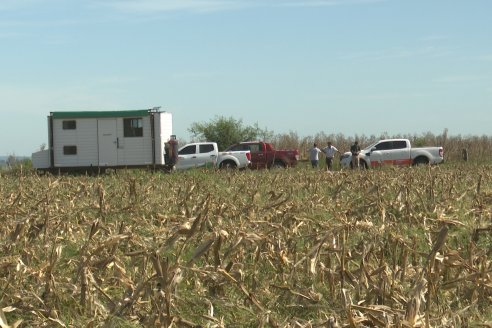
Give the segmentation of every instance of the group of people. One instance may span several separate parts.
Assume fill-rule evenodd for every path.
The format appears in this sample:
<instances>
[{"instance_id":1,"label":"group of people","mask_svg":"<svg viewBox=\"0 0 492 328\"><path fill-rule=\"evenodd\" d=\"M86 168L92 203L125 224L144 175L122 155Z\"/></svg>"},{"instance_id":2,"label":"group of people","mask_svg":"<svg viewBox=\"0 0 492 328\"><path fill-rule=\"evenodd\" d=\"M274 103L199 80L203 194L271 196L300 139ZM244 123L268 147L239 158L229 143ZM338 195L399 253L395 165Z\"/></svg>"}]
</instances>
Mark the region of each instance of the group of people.
<instances>
[{"instance_id":1,"label":"group of people","mask_svg":"<svg viewBox=\"0 0 492 328\"><path fill-rule=\"evenodd\" d=\"M328 140L327 146L322 149L318 148L316 142L310 150L309 153L311 164L313 168L317 168L319 165L319 154L323 153L326 157L326 171L333 171L333 163L334 155L337 153L341 154L341 152ZM361 150L357 140L350 146L350 151L352 155L352 168L356 168L359 167L359 154Z\"/></svg>"}]
</instances>

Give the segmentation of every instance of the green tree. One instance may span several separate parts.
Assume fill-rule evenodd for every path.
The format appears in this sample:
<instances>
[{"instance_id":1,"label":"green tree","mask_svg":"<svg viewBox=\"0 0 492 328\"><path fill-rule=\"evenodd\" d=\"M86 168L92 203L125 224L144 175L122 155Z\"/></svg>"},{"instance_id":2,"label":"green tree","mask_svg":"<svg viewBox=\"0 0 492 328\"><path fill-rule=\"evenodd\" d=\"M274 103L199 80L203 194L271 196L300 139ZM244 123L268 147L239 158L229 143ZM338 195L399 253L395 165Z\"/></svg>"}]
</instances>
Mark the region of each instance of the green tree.
<instances>
[{"instance_id":1,"label":"green tree","mask_svg":"<svg viewBox=\"0 0 492 328\"><path fill-rule=\"evenodd\" d=\"M193 134L193 138L198 140L216 142L218 145L220 151L231 145L239 142L258 139L267 140L273 137L273 132L260 128L257 123L252 126L245 126L240 118L237 120L232 117L227 118L222 116L218 116L209 122L194 122L188 130L189 132Z\"/></svg>"}]
</instances>

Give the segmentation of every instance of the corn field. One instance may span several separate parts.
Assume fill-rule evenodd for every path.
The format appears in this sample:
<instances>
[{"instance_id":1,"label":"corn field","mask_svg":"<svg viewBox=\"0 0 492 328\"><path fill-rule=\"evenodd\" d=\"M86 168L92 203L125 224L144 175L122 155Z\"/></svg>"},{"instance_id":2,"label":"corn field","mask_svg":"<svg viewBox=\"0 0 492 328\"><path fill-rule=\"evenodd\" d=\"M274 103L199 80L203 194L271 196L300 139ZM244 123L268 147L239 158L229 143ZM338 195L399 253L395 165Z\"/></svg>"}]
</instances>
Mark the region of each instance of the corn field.
<instances>
[{"instance_id":1,"label":"corn field","mask_svg":"<svg viewBox=\"0 0 492 328\"><path fill-rule=\"evenodd\" d=\"M120 171L102 176L39 176L29 172L1 173L0 236L0 327L488 327L492 326L492 173L489 165L444 165L434 167L384 168L380 170L327 172L300 167L293 169L265 171L231 171L195 170L166 174L141 171Z\"/></svg>"},{"instance_id":2,"label":"corn field","mask_svg":"<svg viewBox=\"0 0 492 328\"><path fill-rule=\"evenodd\" d=\"M343 134L326 134L322 132L318 133L313 136L301 137L294 132L287 134L280 134L273 136L272 141L277 149L286 148L298 148L303 159L307 159L309 150L315 141L318 145L324 148L329 140L342 152L349 151L351 145L356 138L363 148L381 139L396 138L404 138L409 139L413 147L438 146L444 146L445 161L463 161L463 151L466 150L467 154L467 160L474 162L479 162L483 163L492 161L492 137L484 135L480 136L474 135L465 136L457 135L449 135L446 128L442 134L436 135L429 132L425 134L418 135L404 134L391 135L384 133L378 136L373 135L369 136L363 135L357 135L354 137L348 137Z\"/></svg>"}]
</instances>

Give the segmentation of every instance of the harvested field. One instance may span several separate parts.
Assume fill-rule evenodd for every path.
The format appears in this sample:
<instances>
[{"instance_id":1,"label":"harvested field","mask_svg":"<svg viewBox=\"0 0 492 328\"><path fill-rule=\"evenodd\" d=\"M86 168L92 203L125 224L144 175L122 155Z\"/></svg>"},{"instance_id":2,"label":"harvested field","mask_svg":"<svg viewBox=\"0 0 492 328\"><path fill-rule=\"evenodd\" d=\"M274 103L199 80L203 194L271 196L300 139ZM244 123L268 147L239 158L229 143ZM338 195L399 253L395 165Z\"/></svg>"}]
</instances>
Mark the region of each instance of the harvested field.
<instances>
[{"instance_id":1,"label":"harvested field","mask_svg":"<svg viewBox=\"0 0 492 328\"><path fill-rule=\"evenodd\" d=\"M284 170L228 172L199 170L169 174L129 171L97 177L83 176L38 176L31 173L1 173L0 236L0 327L363 327L479 327L492 325L492 175L490 165L437 166L328 173L302 168Z\"/></svg>"}]
</instances>

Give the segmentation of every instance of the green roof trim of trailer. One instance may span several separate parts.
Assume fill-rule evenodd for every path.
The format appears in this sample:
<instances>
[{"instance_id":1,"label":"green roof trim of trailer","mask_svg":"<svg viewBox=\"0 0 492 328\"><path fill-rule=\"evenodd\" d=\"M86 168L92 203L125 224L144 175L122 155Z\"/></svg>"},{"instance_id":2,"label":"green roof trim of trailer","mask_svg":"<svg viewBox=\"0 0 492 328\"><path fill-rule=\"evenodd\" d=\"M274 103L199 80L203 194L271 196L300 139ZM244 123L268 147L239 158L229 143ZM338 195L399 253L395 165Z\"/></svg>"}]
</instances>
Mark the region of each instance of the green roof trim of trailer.
<instances>
[{"instance_id":1,"label":"green roof trim of trailer","mask_svg":"<svg viewBox=\"0 0 492 328\"><path fill-rule=\"evenodd\" d=\"M75 111L71 112L67 111L51 112L51 116L55 119L82 118L105 118L122 117L126 117L149 116L149 110L147 109L145 110L133 110L111 111Z\"/></svg>"}]
</instances>

